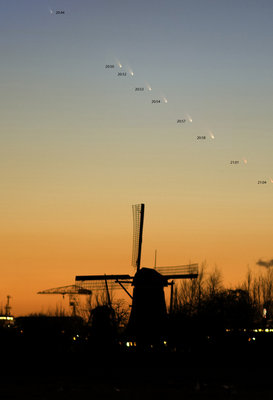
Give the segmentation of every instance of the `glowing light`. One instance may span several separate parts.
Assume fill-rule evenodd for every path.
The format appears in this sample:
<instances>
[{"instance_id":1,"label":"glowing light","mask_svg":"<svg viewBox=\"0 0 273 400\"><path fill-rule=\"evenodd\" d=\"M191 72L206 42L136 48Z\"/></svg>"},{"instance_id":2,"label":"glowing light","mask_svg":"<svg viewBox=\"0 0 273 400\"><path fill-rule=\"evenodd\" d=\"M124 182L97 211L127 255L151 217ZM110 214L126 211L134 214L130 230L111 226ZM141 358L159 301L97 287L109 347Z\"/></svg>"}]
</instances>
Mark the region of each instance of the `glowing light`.
<instances>
[{"instance_id":1,"label":"glowing light","mask_svg":"<svg viewBox=\"0 0 273 400\"><path fill-rule=\"evenodd\" d=\"M244 164L247 164L247 159L243 159Z\"/></svg>"},{"instance_id":2,"label":"glowing light","mask_svg":"<svg viewBox=\"0 0 273 400\"><path fill-rule=\"evenodd\" d=\"M132 76L134 76L134 71L133 73L132 69L129 68L129 74Z\"/></svg>"},{"instance_id":3,"label":"glowing light","mask_svg":"<svg viewBox=\"0 0 273 400\"><path fill-rule=\"evenodd\" d=\"M169 102L168 101L166 97L163 97L164 104L165 103Z\"/></svg>"},{"instance_id":4,"label":"glowing light","mask_svg":"<svg viewBox=\"0 0 273 400\"><path fill-rule=\"evenodd\" d=\"M128 341L130 342L126 342L126 346L129 347L135 347L136 346L136 342L134 342Z\"/></svg>"},{"instance_id":5,"label":"glowing light","mask_svg":"<svg viewBox=\"0 0 273 400\"><path fill-rule=\"evenodd\" d=\"M10 316L0 316L0 320L13 320L14 318Z\"/></svg>"},{"instance_id":6,"label":"glowing light","mask_svg":"<svg viewBox=\"0 0 273 400\"><path fill-rule=\"evenodd\" d=\"M120 69L121 67L122 69L122 65L118 59L116 59L116 62Z\"/></svg>"},{"instance_id":7,"label":"glowing light","mask_svg":"<svg viewBox=\"0 0 273 400\"><path fill-rule=\"evenodd\" d=\"M190 115L187 114L187 115L188 120L191 124L193 121Z\"/></svg>"},{"instance_id":8,"label":"glowing light","mask_svg":"<svg viewBox=\"0 0 273 400\"><path fill-rule=\"evenodd\" d=\"M49 9L50 14L53 14L53 10L51 9Z\"/></svg>"},{"instance_id":9,"label":"glowing light","mask_svg":"<svg viewBox=\"0 0 273 400\"><path fill-rule=\"evenodd\" d=\"M273 183L273 179L271 177L270 179L271 183Z\"/></svg>"},{"instance_id":10,"label":"glowing light","mask_svg":"<svg viewBox=\"0 0 273 400\"><path fill-rule=\"evenodd\" d=\"M215 138L214 134L210 131L209 132L211 139L214 139Z\"/></svg>"},{"instance_id":11,"label":"glowing light","mask_svg":"<svg viewBox=\"0 0 273 400\"><path fill-rule=\"evenodd\" d=\"M146 86L148 90L148 91L152 91L152 88L151 87L147 82Z\"/></svg>"}]
</instances>

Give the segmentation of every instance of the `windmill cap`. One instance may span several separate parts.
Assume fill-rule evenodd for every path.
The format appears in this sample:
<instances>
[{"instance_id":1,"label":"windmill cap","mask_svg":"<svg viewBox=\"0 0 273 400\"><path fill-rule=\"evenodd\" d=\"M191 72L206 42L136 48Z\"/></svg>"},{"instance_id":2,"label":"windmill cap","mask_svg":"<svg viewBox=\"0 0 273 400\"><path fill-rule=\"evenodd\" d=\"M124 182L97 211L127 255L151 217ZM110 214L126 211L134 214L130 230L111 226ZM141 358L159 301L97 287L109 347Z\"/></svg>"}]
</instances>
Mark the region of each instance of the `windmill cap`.
<instances>
[{"instance_id":1,"label":"windmill cap","mask_svg":"<svg viewBox=\"0 0 273 400\"><path fill-rule=\"evenodd\" d=\"M156 270L148 268L142 268L138 271L137 271L133 279L133 286L142 287L160 287L167 286L167 279L158 272Z\"/></svg>"}]
</instances>

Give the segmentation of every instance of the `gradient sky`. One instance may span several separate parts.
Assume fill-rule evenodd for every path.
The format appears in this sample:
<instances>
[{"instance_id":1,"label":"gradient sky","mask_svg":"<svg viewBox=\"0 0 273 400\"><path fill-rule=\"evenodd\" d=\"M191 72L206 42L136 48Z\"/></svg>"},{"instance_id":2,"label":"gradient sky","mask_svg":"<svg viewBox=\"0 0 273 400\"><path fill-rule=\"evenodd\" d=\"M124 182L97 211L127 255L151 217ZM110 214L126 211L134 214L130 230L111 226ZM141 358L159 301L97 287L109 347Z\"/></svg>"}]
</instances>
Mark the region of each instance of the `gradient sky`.
<instances>
[{"instance_id":1,"label":"gradient sky","mask_svg":"<svg viewBox=\"0 0 273 400\"><path fill-rule=\"evenodd\" d=\"M0 89L0 175L1 197L0 260L1 268L0 303L5 304L5 295L11 295L14 315L45 310L59 298L35 295L39 290L72 284L76 274L117 273L131 273L132 217L131 204L146 203L142 266L153 266L154 250L158 251L158 265L175 265L206 261L212 269L216 264L222 271L226 285L235 284L245 277L247 266L259 271L256 263L259 258L266 260L273 258L272 240L273 234L273 136L272 132L273 120L273 2L269 0L198 0L99 0L23 0L1 1L0 18ZM135 87L145 87L144 92L136 92ZM152 99L162 99L160 104L152 104ZM115 69L104 68L108 64L115 64ZM127 72L127 76L117 76L119 71ZM177 123L177 119L185 119L187 123ZM169 103L162 102L165 95ZM56 15L56 10L66 11ZM206 140L197 140L204 135Z\"/></svg>"}]
</instances>

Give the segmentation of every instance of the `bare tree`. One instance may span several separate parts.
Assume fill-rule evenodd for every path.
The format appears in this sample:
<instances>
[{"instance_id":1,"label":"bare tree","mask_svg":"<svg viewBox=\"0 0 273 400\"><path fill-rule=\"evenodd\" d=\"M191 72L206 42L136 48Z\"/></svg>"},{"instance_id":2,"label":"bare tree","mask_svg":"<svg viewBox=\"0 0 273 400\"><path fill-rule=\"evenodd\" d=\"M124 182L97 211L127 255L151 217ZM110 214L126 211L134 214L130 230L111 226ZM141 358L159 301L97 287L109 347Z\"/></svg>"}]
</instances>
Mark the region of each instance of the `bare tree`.
<instances>
[{"instance_id":1,"label":"bare tree","mask_svg":"<svg viewBox=\"0 0 273 400\"><path fill-rule=\"evenodd\" d=\"M210 273L207 279L206 290L207 288L207 295L209 296L213 296L222 291L223 289L222 279L222 275L221 272L217 266L215 266L214 270Z\"/></svg>"},{"instance_id":2,"label":"bare tree","mask_svg":"<svg viewBox=\"0 0 273 400\"><path fill-rule=\"evenodd\" d=\"M246 291L247 291L250 300L255 308L257 312L257 320L262 317L263 309L266 308L269 316L273 316L273 271L271 268L267 268L266 270L254 275L252 271L248 268L246 279L240 287Z\"/></svg>"},{"instance_id":3,"label":"bare tree","mask_svg":"<svg viewBox=\"0 0 273 400\"><path fill-rule=\"evenodd\" d=\"M179 286L174 288L174 297L173 308L174 312L178 312L186 309L188 314L193 314L199 306L205 293L205 276L206 262L203 262L200 268L199 273L197 279L185 280L182 281Z\"/></svg>"},{"instance_id":4,"label":"bare tree","mask_svg":"<svg viewBox=\"0 0 273 400\"><path fill-rule=\"evenodd\" d=\"M126 326L128 322L130 313L129 306L127 302L123 299L117 299L117 300L113 302L112 306L114 310L116 322L118 327L122 328Z\"/></svg>"}]
</instances>

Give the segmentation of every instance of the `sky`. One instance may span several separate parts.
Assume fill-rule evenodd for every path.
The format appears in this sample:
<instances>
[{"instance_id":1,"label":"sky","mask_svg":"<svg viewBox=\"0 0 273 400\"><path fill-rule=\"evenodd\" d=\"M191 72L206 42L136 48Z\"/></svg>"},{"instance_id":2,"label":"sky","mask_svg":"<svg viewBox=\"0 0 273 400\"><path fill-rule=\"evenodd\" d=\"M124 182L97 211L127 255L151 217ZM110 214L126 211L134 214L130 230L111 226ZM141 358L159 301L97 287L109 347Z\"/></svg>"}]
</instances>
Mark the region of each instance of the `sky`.
<instances>
[{"instance_id":1,"label":"sky","mask_svg":"<svg viewBox=\"0 0 273 400\"><path fill-rule=\"evenodd\" d=\"M143 241L142 266L153 267L155 249L157 249L157 264L164 266L206 262L210 268L219 267L226 285L234 285L243 280L249 267L258 272L262 270L256 261L272 259L273 205L273 115L272 111L273 95L273 4L271 0L167 0L16 0L0 0L0 89L0 221L0 305L5 303L6 296L11 295L12 312L16 315L45 311L59 300L58 296L43 296L35 294L41 290L72 284L76 275L111 273L134 273L131 263L132 239L132 204L142 203L146 205Z\"/></svg>"}]
</instances>

